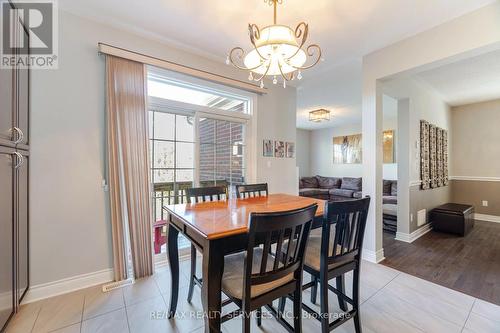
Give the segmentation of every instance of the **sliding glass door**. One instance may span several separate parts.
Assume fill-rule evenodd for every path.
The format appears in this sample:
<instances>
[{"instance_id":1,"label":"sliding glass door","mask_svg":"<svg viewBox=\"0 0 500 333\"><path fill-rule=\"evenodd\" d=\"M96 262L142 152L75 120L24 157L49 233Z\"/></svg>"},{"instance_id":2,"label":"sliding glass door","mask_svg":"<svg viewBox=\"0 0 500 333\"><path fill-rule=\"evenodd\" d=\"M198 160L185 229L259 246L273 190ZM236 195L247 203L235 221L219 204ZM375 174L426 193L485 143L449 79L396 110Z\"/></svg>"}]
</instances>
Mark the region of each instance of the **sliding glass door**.
<instances>
[{"instance_id":1,"label":"sliding glass door","mask_svg":"<svg viewBox=\"0 0 500 333\"><path fill-rule=\"evenodd\" d=\"M155 72L148 75L149 112L150 134L151 176L153 192L154 247L157 260L164 260L166 249L166 224L167 216L162 207L166 205L183 203L187 200L185 190L191 187L201 187L226 185L232 194L234 185L244 183L246 179L247 128L252 116L248 114L251 104L248 98L212 90L206 87L175 81ZM180 236L179 248L187 250L191 244Z\"/></svg>"}]
</instances>

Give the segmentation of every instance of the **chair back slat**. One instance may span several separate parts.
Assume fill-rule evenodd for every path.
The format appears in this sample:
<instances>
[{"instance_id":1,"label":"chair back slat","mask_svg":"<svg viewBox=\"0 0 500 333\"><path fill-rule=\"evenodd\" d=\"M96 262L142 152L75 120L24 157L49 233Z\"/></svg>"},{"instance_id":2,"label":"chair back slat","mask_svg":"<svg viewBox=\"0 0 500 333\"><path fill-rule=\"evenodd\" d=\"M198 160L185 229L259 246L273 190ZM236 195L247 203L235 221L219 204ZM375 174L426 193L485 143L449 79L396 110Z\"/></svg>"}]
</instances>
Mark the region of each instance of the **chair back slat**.
<instances>
[{"instance_id":1,"label":"chair back slat","mask_svg":"<svg viewBox=\"0 0 500 333\"><path fill-rule=\"evenodd\" d=\"M250 213L247 254L244 271L244 294L249 295L251 286L271 282L291 274L297 279L301 276L306 246L308 237L317 208L317 203L307 207L290 211L266 213ZM255 249L259 247L263 242L261 261L257 262L259 270L253 269L254 265L254 257ZM270 249L274 245L276 245L276 253L273 259ZM285 247L285 241L289 243ZM285 249L284 253L280 250Z\"/></svg>"},{"instance_id":2,"label":"chair back slat","mask_svg":"<svg viewBox=\"0 0 500 333\"><path fill-rule=\"evenodd\" d=\"M188 203L193 203L193 198L195 203L197 203L211 201L209 202L215 201L219 201L228 197L227 194L227 186L216 186L214 187L208 187L190 188L186 189L186 195Z\"/></svg>"},{"instance_id":3,"label":"chair back slat","mask_svg":"<svg viewBox=\"0 0 500 333\"><path fill-rule=\"evenodd\" d=\"M261 184L252 184L236 185L236 190L237 198L245 199L246 198L264 196L268 196L268 187L267 183L263 183Z\"/></svg>"},{"instance_id":4,"label":"chair back slat","mask_svg":"<svg viewBox=\"0 0 500 333\"><path fill-rule=\"evenodd\" d=\"M369 197L357 200L329 202L326 206L324 216L321 246L321 261L324 262L321 266L326 268L331 264L342 261L349 260L359 260L360 258L364 233L370 201ZM334 236L330 240L331 236L330 229L335 228Z\"/></svg>"}]
</instances>

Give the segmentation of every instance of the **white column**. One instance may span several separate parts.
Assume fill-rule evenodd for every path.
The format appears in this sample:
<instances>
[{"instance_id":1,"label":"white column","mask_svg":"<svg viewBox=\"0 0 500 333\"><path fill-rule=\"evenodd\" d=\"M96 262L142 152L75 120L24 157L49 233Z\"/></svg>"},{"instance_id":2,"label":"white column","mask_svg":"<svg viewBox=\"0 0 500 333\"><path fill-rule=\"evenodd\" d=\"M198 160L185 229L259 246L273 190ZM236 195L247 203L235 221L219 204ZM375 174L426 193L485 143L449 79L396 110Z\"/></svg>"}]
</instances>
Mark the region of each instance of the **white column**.
<instances>
[{"instance_id":1,"label":"white column","mask_svg":"<svg viewBox=\"0 0 500 333\"><path fill-rule=\"evenodd\" d=\"M409 239L410 227L410 191L409 186L411 179L410 174L412 145L413 143L410 138L410 101L407 97L398 101L398 125L396 134L397 140L397 152L398 174L398 193L397 197L398 203L397 210L397 228L396 239L406 241Z\"/></svg>"},{"instance_id":2,"label":"white column","mask_svg":"<svg viewBox=\"0 0 500 333\"><path fill-rule=\"evenodd\" d=\"M382 240L382 187L383 169L382 138L383 126L382 93L380 87L376 80L367 73L364 73L363 82L362 121L363 166L363 195L370 195L371 201L365 233L363 248L363 259L373 262L378 262L384 259Z\"/></svg>"}]
</instances>

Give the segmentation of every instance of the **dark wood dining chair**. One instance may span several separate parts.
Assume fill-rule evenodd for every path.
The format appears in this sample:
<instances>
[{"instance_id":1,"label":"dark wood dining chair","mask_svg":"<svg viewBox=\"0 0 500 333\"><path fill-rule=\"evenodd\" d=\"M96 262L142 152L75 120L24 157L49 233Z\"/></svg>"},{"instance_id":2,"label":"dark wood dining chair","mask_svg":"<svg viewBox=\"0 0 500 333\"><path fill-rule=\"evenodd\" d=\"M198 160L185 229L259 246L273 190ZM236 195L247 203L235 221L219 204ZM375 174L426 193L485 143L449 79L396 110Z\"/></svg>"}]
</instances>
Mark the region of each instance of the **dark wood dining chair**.
<instances>
[{"instance_id":1,"label":"dark wood dining chair","mask_svg":"<svg viewBox=\"0 0 500 333\"><path fill-rule=\"evenodd\" d=\"M353 318L356 333L361 333L361 328L359 310L359 287L361 256L362 245L370 201L369 197L357 200L330 202L326 205L324 215L321 235L310 235L305 257L304 270L312 276L312 281L303 286L304 290L312 288L312 300L314 304L317 291L317 284L319 281L320 297L320 315L304 303L304 309L321 322L321 332L325 333L330 331L352 318ZM332 291L337 295L340 307L344 314L332 322L329 322L328 291ZM352 299L344 293L344 274L353 270L353 276ZM330 285L328 281L336 277L337 289ZM281 299L279 307L282 312L284 308L284 299ZM348 311L347 302L351 305L352 309Z\"/></svg>"},{"instance_id":2,"label":"dark wood dining chair","mask_svg":"<svg viewBox=\"0 0 500 333\"><path fill-rule=\"evenodd\" d=\"M186 189L186 198L188 203L195 203L211 201L219 201L225 199L227 199L228 195L227 186L216 186L214 187L210 187L190 188ZM196 276L196 264L197 250L195 245L191 244L191 256L190 279L188 293L188 302L191 302L195 285L198 285L201 289L202 280Z\"/></svg>"},{"instance_id":3,"label":"dark wood dining chair","mask_svg":"<svg viewBox=\"0 0 500 333\"><path fill-rule=\"evenodd\" d=\"M277 320L291 332L301 332L301 314L302 275L305 251L309 234L317 208L317 203L304 208L289 211L266 213L251 213L249 221L248 244L246 251L226 256L224 260L224 271L222 279L222 292L240 308L220 318L223 322L242 314L243 318L243 333L250 333L250 315L252 311L257 311L257 324L261 326L261 308L265 306ZM294 323L293 327L284 320L282 314L275 309L272 305L273 300L278 299L290 293L294 295ZM298 244L298 246L290 246L284 251L275 256L270 251L272 245L276 244L277 248L281 248L285 242L289 244Z\"/></svg>"},{"instance_id":4,"label":"dark wood dining chair","mask_svg":"<svg viewBox=\"0 0 500 333\"><path fill-rule=\"evenodd\" d=\"M261 183L259 184L250 184L236 185L236 192L237 198L246 199L244 198L263 196L268 196L268 184L266 183Z\"/></svg>"}]
</instances>

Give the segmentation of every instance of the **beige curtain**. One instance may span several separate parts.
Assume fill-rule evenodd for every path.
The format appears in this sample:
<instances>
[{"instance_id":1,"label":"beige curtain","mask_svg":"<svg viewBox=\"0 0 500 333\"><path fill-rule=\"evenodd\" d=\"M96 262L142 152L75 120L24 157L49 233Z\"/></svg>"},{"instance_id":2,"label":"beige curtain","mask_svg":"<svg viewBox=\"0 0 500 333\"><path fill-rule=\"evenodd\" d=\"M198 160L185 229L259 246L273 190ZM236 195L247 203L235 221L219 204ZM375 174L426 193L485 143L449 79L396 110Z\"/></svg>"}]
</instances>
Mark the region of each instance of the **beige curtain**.
<instances>
[{"instance_id":1,"label":"beige curtain","mask_svg":"<svg viewBox=\"0 0 500 333\"><path fill-rule=\"evenodd\" d=\"M145 66L137 62L111 56L106 56L107 98L107 118L109 174L111 217L115 281L119 281L128 278L129 262L132 265L135 279L153 274L152 233L152 214L150 196L148 127L148 116L146 106Z\"/></svg>"}]
</instances>

